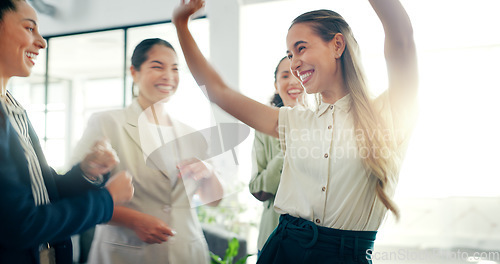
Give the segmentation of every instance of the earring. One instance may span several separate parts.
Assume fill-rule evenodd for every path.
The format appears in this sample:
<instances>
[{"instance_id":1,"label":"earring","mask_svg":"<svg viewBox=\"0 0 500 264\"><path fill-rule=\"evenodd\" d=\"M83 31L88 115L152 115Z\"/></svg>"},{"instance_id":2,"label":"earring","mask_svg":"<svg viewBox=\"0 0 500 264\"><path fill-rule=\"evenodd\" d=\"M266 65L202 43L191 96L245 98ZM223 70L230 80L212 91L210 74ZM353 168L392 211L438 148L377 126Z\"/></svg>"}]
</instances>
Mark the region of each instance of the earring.
<instances>
[{"instance_id":1,"label":"earring","mask_svg":"<svg viewBox=\"0 0 500 264\"><path fill-rule=\"evenodd\" d=\"M133 81L131 89L132 95L133 98L138 97L138 89L136 89L135 84Z\"/></svg>"}]
</instances>

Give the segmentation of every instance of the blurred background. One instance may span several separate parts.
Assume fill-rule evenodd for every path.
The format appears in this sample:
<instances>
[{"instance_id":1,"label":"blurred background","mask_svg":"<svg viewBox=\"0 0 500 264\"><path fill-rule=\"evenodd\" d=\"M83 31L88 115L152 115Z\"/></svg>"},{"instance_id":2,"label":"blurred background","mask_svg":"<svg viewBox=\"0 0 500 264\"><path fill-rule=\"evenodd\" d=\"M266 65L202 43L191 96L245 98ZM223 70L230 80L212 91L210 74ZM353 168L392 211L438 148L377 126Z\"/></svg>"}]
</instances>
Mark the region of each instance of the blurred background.
<instances>
[{"instance_id":1,"label":"blurred background","mask_svg":"<svg viewBox=\"0 0 500 264\"><path fill-rule=\"evenodd\" d=\"M397 223L389 216L379 232L373 258L375 263L468 263L491 264L500 263L500 125L500 37L498 33L500 0L465 1L461 0L401 0L412 20L419 58L420 82L420 116L400 177L396 198L402 210L402 219ZM84 1L30 0L39 13L40 30L48 42L48 48L40 53L32 77L12 80L9 88L27 109L50 164L60 171L68 169L72 149L80 138L89 116L96 111L121 108L130 103L132 81L129 70L132 50L143 38L158 37L171 42L179 55L181 79L179 88L170 106L182 120L196 128L208 127L213 120L220 122L235 120L207 101L190 75L177 40L175 29L170 20L172 11L178 4L178 0L130 0ZM274 91L274 68L286 52L285 37L292 18L306 11L323 8L335 10L344 16L351 26L361 48L363 62L372 90L377 94L388 87L383 52L384 33L381 25L367 0L207 0L207 6L190 25L193 35L205 55L233 88L254 99L267 104ZM235 149L239 164L225 164L232 188L223 204L217 209L199 208L200 219L205 223L219 226L243 240L247 253L256 253L256 241L261 204L250 195L247 185L250 178L253 133ZM250 257L247 263L255 263L255 257Z\"/></svg>"}]
</instances>

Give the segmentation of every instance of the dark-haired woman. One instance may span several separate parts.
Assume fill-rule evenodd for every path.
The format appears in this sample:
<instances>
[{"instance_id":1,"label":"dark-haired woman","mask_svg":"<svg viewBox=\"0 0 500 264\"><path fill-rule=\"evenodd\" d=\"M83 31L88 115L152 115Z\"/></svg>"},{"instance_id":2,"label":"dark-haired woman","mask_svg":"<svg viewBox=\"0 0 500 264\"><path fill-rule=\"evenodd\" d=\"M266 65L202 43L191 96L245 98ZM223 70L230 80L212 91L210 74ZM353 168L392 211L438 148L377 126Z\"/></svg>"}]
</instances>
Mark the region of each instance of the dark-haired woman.
<instances>
[{"instance_id":1,"label":"dark-haired woman","mask_svg":"<svg viewBox=\"0 0 500 264\"><path fill-rule=\"evenodd\" d=\"M113 212L114 203L124 202L130 199L133 193L130 176L124 172L120 172L106 183L106 188L100 188L106 179L101 174L107 174L117 161L113 152L104 141L95 144L93 150L65 175L58 175L47 163L37 136L22 105L7 89L7 84L12 76L26 77L30 75L40 49L46 48L46 41L39 35L37 13L25 0L1 0L0 6L0 190L0 263L14 263L18 264L43 263L72 264L72 247L70 236L97 224L109 221Z\"/></svg>"},{"instance_id":2,"label":"dark-haired woman","mask_svg":"<svg viewBox=\"0 0 500 264\"><path fill-rule=\"evenodd\" d=\"M155 38L144 40L136 46L132 56L132 63L130 70L139 94L126 109L108 111L95 114L89 119L88 125L76 149L75 153L85 153L93 140L105 137L109 139L120 160L119 169L129 171L133 176L135 195L129 203L115 209L110 224L97 226L89 257L88 263L104 264L108 263L133 264L180 263L209 263L208 248L192 202L193 195L198 194L202 202L216 206L222 196L222 188L211 166L202 160L207 144L203 136L197 134L193 129L173 118L165 109L165 105L176 91L179 84L178 59L174 48L165 40Z\"/></svg>"},{"instance_id":3,"label":"dark-haired woman","mask_svg":"<svg viewBox=\"0 0 500 264\"><path fill-rule=\"evenodd\" d=\"M286 38L287 54L290 62L292 74L299 80L307 93L317 95L318 105L316 110L284 107L274 108L256 102L229 88L199 50L188 28L189 17L204 5L204 0L183 0L174 13L173 19L183 52L191 72L200 86L204 85L210 99L230 114L259 131L279 138L284 155L283 169L275 200L275 210L281 214L280 223L266 243L257 263L371 263L369 251L373 249L376 233L388 210L399 216L399 210L392 199L405 150L416 119L418 76L416 50L411 22L399 0L368 0L382 23L385 35L385 56L388 74L388 90L378 97L372 97L369 92L359 57L358 46L350 27L342 16L332 10L318 10L304 13L293 20Z\"/></svg>"}]
</instances>

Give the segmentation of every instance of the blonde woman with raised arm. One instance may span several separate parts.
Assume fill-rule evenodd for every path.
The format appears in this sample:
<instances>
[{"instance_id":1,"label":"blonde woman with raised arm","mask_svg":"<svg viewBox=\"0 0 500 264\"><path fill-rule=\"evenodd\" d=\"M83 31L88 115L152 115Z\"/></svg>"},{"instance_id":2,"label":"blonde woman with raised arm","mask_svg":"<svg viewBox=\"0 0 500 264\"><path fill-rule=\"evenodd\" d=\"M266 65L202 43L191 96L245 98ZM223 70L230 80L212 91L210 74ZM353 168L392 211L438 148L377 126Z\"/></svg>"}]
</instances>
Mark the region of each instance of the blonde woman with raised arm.
<instances>
[{"instance_id":1,"label":"blonde woman with raised arm","mask_svg":"<svg viewBox=\"0 0 500 264\"><path fill-rule=\"evenodd\" d=\"M279 224L264 246L257 263L371 263L369 251L373 249L376 233L388 210L399 217L399 211L392 199L405 149L416 119L418 77L416 53L411 22L399 0L368 0L382 23L385 33L385 56L388 72L388 90L378 97L370 97L360 62L357 43L349 26L339 14L329 10L318 10L305 13L295 18L287 33L286 43L291 72L301 83L307 93L318 95L318 108L314 110L284 107L277 109L258 103L229 88L200 52L188 29L188 18L205 4L202 0L183 1L174 13L174 19L182 49L189 67L199 85L205 85L210 99L227 112L259 131L279 138L285 155L281 181L276 194L274 209L282 215Z\"/></svg>"}]
</instances>

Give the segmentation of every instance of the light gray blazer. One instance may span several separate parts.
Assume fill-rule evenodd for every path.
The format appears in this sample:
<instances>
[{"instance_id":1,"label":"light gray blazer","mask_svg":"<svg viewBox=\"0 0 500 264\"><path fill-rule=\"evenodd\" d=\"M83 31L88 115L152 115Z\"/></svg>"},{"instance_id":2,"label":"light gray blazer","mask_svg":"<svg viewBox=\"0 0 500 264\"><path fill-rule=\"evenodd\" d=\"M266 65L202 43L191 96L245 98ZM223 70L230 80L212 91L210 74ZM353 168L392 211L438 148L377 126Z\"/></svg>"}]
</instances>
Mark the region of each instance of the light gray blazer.
<instances>
[{"instance_id":1,"label":"light gray blazer","mask_svg":"<svg viewBox=\"0 0 500 264\"><path fill-rule=\"evenodd\" d=\"M190 200L198 187L185 188L186 184L174 174L175 169L171 166L179 161L162 164L162 159L169 160L173 157L185 159L200 154L200 159L204 158L202 153L206 151L206 141L201 135L197 136L193 129L175 120L172 121L175 132L178 136L192 134L178 141L176 145L181 151L175 155L167 151L163 153L156 153L155 159L145 161L141 138L146 139L150 136L142 134L143 120L142 110L135 99L127 109L107 111L95 114L91 117L83 136L75 149L76 157L82 159L92 146L96 140L106 137L117 153L120 160L119 164L111 173L126 170L132 174L135 191L133 199L124 206L152 215L161 219L177 232L176 236L170 238L167 242L160 244L148 244L140 240L132 229L111 225L97 225L96 231L89 257L89 263L151 264L166 263L209 263L208 247L195 211L190 205Z\"/></svg>"}]
</instances>

